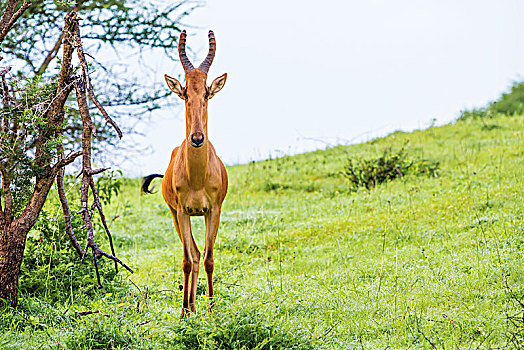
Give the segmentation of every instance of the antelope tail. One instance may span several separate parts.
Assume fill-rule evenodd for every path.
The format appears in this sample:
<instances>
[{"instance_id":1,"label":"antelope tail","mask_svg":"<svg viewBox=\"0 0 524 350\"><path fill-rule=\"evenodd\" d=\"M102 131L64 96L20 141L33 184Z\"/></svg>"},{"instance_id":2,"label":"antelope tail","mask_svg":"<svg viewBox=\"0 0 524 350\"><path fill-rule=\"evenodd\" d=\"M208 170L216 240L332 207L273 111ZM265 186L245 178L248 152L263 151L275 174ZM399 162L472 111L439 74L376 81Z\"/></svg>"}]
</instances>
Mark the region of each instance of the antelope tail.
<instances>
[{"instance_id":1,"label":"antelope tail","mask_svg":"<svg viewBox=\"0 0 524 350\"><path fill-rule=\"evenodd\" d=\"M164 176L165 175L157 174L150 174L152 175L145 176L142 181L141 191L144 193L148 193L151 194L155 192L151 192L153 191L149 189L149 186L154 178L163 178Z\"/></svg>"}]
</instances>

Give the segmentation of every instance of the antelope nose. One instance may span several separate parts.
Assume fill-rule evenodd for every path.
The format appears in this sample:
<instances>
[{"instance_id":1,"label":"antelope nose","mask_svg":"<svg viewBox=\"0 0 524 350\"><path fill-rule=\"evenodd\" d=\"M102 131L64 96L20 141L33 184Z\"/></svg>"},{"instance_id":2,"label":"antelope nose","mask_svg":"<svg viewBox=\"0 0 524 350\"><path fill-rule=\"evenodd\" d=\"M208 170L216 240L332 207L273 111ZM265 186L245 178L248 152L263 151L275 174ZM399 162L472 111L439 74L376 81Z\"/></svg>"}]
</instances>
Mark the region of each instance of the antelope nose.
<instances>
[{"instance_id":1,"label":"antelope nose","mask_svg":"<svg viewBox=\"0 0 524 350\"><path fill-rule=\"evenodd\" d=\"M203 145L205 138L203 133L199 132L196 132L191 135L191 144L195 147L200 147Z\"/></svg>"}]
</instances>

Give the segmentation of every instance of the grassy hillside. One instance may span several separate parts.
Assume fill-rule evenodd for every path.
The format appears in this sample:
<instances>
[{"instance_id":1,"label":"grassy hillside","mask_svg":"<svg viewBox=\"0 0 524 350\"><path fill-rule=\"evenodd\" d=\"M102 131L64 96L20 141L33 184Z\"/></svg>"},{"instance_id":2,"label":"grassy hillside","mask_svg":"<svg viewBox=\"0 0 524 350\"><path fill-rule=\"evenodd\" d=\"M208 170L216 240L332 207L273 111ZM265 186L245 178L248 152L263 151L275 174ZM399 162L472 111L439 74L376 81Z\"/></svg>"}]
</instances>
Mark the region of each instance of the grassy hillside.
<instances>
[{"instance_id":1,"label":"grassy hillside","mask_svg":"<svg viewBox=\"0 0 524 350\"><path fill-rule=\"evenodd\" d=\"M61 285L58 301L44 295L23 295L19 311L4 310L0 315L0 347L10 349L35 346L43 348L261 348L331 349L422 348L516 348L524 345L524 308L515 299L524 299L524 190L524 117L501 117L494 119L466 119L453 124L410 133L399 132L362 144L230 167L230 190L225 202L216 247L215 287L218 298L215 313L206 313L207 301L202 294L197 301L198 314L180 321L182 248L161 195L139 196L139 180L126 180L119 195L107 208L119 256L137 271L132 275L123 272L102 290L94 290L95 279L91 276L80 293L66 283ZM343 173L349 158L377 156L386 148L400 149L404 144L410 156L440 162L438 178L407 176L368 190L353 191ZM203 247L203 220L193 219L193 233L199 246ZM198 294L205 293L205 278L202 270ZM100 310L95 314L81 316L78 312ZM78 270L70 266L71 280Z\"/></svg>"}]
</instances>

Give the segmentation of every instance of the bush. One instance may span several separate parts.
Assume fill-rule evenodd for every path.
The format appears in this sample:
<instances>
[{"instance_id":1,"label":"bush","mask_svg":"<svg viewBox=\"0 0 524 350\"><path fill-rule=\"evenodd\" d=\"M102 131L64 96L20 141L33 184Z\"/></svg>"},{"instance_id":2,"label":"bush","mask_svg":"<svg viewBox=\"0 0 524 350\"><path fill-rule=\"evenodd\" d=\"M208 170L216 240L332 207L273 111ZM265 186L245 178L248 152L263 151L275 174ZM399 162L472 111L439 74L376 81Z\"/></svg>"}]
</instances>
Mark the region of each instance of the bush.
<instances>
[{"instance_id":1,"label":"bush","mask_svg":"<svg viewBox=\"0 0 524 350\"><path fill-rule=\"evenodd\" d=\"M90 260L91 254L87 255L84 264L80 267L80 257L72 246L68 236L65 232L62 217L51 217L46 211L42 211L31 235L27 239L24 257L22 262L19 280L19 293L42 298L49 302L64 302L71 298L77 299L83 296L94 296L97 292L97 286L95 268ZM120 283L116 276L113 263L106 259L98 259L98 265L103 284L105 293L117 287ZM80 215L73 216L73 227L78 228L83 225Z\"/></svg>"},{"instance_id":2,"label":"bush","mask_svg":"<svg viewBox=\"0 0 524 350\"><path fill-rule=\"evenodd\" d=\"M514 115L520 115L524 114L524 81L519 83L514 83L509 93L504 93L499 100L493 103L489 106L489 110L493 113L497 114Z\"/></svg>"},{"instance_id":3,"label":"bush","mask_svg":"<svg viewBox=\"0 0 524 350\"><path fill-rule=\"evenodd\" d=\"M390 147L385 149L381 156L372 159L362 160L349 160L348 166L345 170L345 174L349 180L354 190L363 187L370 189L374 188L379 184L409 174L419 175L436 176L439 168L439 162L431 161L423 159L408 161L404 147L395 153Z\"/></svg>"},{"instance_id":4,"label":"bush","mask_svg":"<svg viewBox=\"0 0 524 350\"><path fill-rule=\"evenodd\" d=\"M45 208L41 211L37 222L28 235L19 278L19 292L26 295L43 298L48 302L63 302L71 298L89 297L98 294L95 268L92 262L92 255L89 251L84 262L80 267L80 257L72 245L66 231L60 205L57 198L49 198ZM117 277L113 262L104 258L97 260L104 293L124 289L122 281ZM85 242L82 216L73 214L79 210L79 198L74 198L77 186L73 177L65 177L65 187L71 186L76 189L69 194L70 205L72 214L71 220L73 231L82 246ZM115 175L119 173L111 172L107 175L98 177L97 182L100 187L99 193L101 201L107 204L111 201L111 196L119 193L121 181ZM95 234L103 238L105 234L100 224L94 224Z\"/></svg>"},{"instance_id":5,"label":"bush","mask_svg":"<svg viewBox=\"0 0 524 350\"><path fill-rule=\"evenodd\" d=\"M463 111L459 119L476 118L491 118L498 115L505 115L509 116L516 115L524 115L524 82L515 82L511 88L511 91L503 94L497 101L492 102L486 107Z\"/></svg>"},{"instance_id":6,"label":"bush","mask_svg":"<svg viewBox=\"0 0 524 350\"><path fill-rule=\"evenodd\" d=\"M478 109L466 110L461 112L461 117L460 115L459 120L462 120L472 118L481 118L492 117L492 114L488 112L488 108L476 108Z\"/></svg>"}]
</instances>

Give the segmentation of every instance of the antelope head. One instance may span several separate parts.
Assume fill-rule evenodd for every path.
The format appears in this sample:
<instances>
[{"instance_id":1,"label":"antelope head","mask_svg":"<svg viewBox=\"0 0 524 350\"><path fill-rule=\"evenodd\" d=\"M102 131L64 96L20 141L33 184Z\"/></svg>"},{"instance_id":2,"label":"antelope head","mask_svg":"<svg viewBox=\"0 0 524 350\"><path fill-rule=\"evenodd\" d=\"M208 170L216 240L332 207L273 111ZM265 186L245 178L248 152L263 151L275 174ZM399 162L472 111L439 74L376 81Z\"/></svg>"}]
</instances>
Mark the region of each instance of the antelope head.
<instances>
[{"instance_id":1,"label":"antelope head","mask_svg":"<svg viewBox=\"0 0 524 350\"><path fill-rule=\"evenodd\" d=\"M198 148L206 144L207 138L207 121L208 115L207 110L208 100L221 90L225 84L227 76L227 72L215 79L209 87L206 83L209 68L214 58L216 49L216 43L213 31L209 30L209 51L207 56L196 70L187 57L185 50L186 32L184 29L180 36L178 47L179 56L185 72L186 85L184 86L176 79L166 74L165 77L168 87L176 94L185 101L186 115L186 138L188 143L193 147Z\"/></svg>"}]
</instances>

